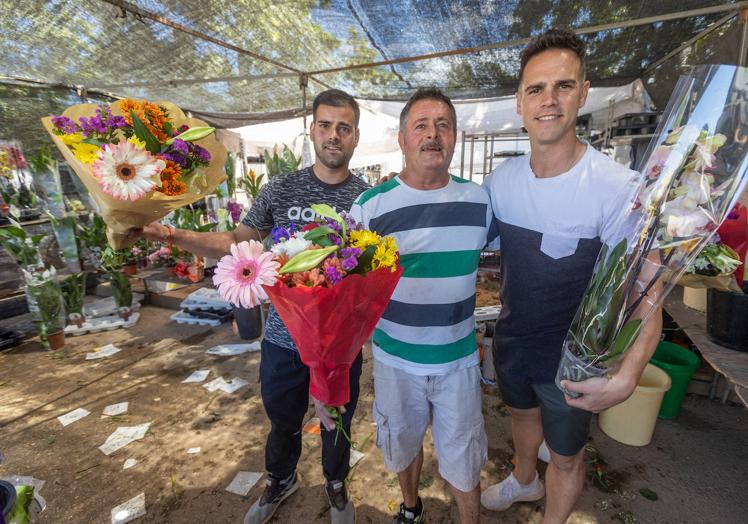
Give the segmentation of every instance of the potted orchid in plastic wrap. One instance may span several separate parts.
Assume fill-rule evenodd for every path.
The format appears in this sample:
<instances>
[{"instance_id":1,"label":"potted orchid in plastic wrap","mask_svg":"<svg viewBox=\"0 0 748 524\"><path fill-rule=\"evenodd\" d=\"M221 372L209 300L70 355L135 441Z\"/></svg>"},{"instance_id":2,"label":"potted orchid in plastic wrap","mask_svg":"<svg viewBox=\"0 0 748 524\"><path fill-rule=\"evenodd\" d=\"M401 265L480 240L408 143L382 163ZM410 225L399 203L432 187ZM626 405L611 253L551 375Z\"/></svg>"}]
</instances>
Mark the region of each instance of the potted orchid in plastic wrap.
<instances>
[{"instance_id":1,"label":"potted orchid in plastic wrap","mask_svg":"<svg viewBox=\"0 0 748 524\"><path fill-rule=\"evenodd\" d=\"M213 135L214 129L199 120L186 117L180 109L171 103L126 99L108 105L83 104L68 108L60 115L43 118L42 123L67 161L87 188L91 197L97 204L106 226L109 243L117 250L130 243L127 234L130 229L139 228L161 218L170 212L211 194L226 177L224 170L226 151Z\"/></svg>"},{"instance_id":2,"label":"potted orchid in plastic wrap","mask_svg":"<svg viewBox=\"0 0 748 524\"><path fill-rule=\"evenodd\" d=\"M349 375L350 367L384 311L402 273L397 246L393 237L382 237L371 231L365 230L347 214L336 212L328 205L312 205L319 220L298 229L275 228L271 233L270 251L264 251L261 243L256 241L244 242L232 246L231 253L219 261L213 280L221 296L236 306L253 307L269 297L299 349L300 358L310 369L310 395L329 406L342 406L349 401ZM342 428L338 408L329 408L340 432Z\"/></svg>"},{"instance_id":3,"label":"potted orchid in plastic wrap","mask_svg":"<svg viewBox=\"0 0 748 524\"><path fill-rule=\"evenodd\" d=\"M635 343L642 326L705 246L732 208L748 182L748 136L737 115L748 113L748 70L731 66L700 66L677 84L643 165L641 183L630 195L621 195L634 203L621 213L613 243L602 246L591 280L564 342L556 382L560 388L562 380L579 381L613 372L624 353ZM565 390L568 396L577 395Z\"/></svg>"}]
</instances>

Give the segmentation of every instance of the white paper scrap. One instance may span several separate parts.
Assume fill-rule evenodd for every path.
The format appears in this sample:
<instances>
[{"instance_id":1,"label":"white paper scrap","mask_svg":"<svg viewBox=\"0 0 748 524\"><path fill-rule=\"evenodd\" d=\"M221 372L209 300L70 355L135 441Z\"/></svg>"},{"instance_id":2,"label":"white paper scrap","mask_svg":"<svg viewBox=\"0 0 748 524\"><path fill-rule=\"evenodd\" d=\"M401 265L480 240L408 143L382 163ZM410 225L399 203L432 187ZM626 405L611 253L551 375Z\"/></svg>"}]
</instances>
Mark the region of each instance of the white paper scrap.
<instances>
[{"instance_id":1,"label":"white paper scrap","mask_svg":"<svg viewBox=\"0 0 748 524\"><path fill-rule=\"evenodd\" d=\"M206 351L207 354L218 356L233 356L248 352L253 352L260 351L261 347L260 342L258 341L248 344L224 344L215 346Z\"/></svg>"},{"instance_id":2,"label":"white paper scrap","mask_svg":"<svg viewBox=\"0 0 748 524\"><path fill-rule=\"evenodd\" d=\"M127 413L129 406L129 402L123 402L114 404L106 406L103 411L103 416L115 416Z\"/></svg>"},{"instance_id":3,"label":"white paper scrap","mask_svg":"<svg viewBox=\"0 0 748 524\"><path fill-rule=\"evenodd\" d=\"M247 381L237 377L228 381L224 380L222 376L202 386L211 392L214 392L220 390L227 393L233 393L239 389L247 385Z\"/></svg>"},{"instance_id":4,"label":"white paper scrap","mask_svg":"<svg viewBox=\"0 0 748 524\"><path fill-rule=\"evenodd\" d=\"M83 418L90 414L90 412L82 408L78 408L64 415L57 417L58 421L64 426L66 426Z\"/></svg>"},{"instance_id":5,"label":"white paper scrap","mask_svg":"<svg viewBox=\"0 0 748 524\"><path fill-rule=\"evenodd\" d=\"M250 490L259 480L263 475L262 473L254 472L247 472L239 471L229 485L226 488L226 490L237 495L246 496Z\"/></svg>"},{"instance_id":6,"label":"white paper scrap","mask_svg":"<svg viewBox=\"0 0 748 524\"><path fill-rule=\"evenodd\" d=\"M106 455L108 455L124 447L133 441L142 439L145 435L151 423L145 423L140 425L127 427L118 427L107 439L104 444L99 447L100 451Z\"/></svg>"},{"instance_id":7,"label":"white paper scrap","mask_svg":"<svg viewBox=\"0 0 748 524\"><path fill-rule=\"evenodd\" d=\"M193 448L189 448L187 451L188 454L196 454L200 452L201 451L201 447L191 447Z\"/></svg>"},{"instance_id":8,"label":"white paper scrap","mask_svg":"<svg viewBox=\"0 0 748 524\"><path fill-rule=\"evenodd\" d=\"M103 358L111 356L121 351L121 349L117 347L112 344L108 344L95 350L91 353L86 354L85 360L91 360Z\"/></svg>"},{"instance_id":9,"label":"white paper scrap","mask_svg":"<svg viewBox=\"0 0 748 524\"><path fill-rule=\"evenodd\" d=\"M211 370L196 370L184 380L183 379L182 383L194 383L203 382L208 376Z\"/></svg>"},{"instance_id":10,"label":"white paper scrap","mask_svg":"<svg viewBox=\"0 0 748 524\"><path fill-rule=\"evenodd\" d=\"M143 516L146 515L145 502L145 496L143 492L135 497L116 507L111 510L111 524L123 524Z\"/></svg>"},{"instance_id":11,"label":"white paper scrap","mask_svg":"<svg viewBox=\"0 0 748 524\"><path fill-rule=\"evenodd\" d=\"M137 460L133 458L128 458L124 463L122 469L125 470L135 466L138 462Z\"/></svg>"},{"instance_id":12,"label":"white paper scrap","mask_svg":"<svg viewBox=\"0 0 748 524\"><path fill-rule=\"evenodd\" d=\"M354 466L364 458L365 454L357 450L353 449L350 450L349 467L353 468L352 467Z\"/></svg>"}]
</instances>

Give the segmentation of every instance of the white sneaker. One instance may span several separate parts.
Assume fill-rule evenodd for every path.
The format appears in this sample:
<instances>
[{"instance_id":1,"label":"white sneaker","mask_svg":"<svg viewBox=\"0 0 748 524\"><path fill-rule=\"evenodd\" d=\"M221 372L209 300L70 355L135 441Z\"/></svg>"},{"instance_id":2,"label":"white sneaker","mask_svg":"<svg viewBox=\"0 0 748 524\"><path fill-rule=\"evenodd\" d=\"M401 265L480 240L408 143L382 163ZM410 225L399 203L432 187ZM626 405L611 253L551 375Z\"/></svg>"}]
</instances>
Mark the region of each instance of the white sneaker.
<instances>
[{"instance_id":1,"label":"white sneaker","mask_svg":"<svg viewBox=\"0 0 748 524\"><path fill-rule=\"evenodd\" d=\"M515 502L529 502L538 500L544 497L545 491L536 471L535 479L529 485L523 485L519 483L512 473L505 479L501 482L490 486L481 493L481 505L488 510L497 511L503 511L507 509Z\"/></svg>"}]
</instances>

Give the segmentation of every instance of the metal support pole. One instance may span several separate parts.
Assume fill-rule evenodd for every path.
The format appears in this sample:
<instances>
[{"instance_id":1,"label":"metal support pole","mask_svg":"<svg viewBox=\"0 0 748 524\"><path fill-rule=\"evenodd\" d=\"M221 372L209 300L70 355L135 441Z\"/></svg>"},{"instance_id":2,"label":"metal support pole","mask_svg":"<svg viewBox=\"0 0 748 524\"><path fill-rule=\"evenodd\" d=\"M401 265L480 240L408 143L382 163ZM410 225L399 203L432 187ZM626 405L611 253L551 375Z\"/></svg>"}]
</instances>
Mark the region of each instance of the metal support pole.
<instances>
[{"instance_id":1,"label":"metal support pole","mask_svg":"<svg viewBox=\"0 0 748 524\"><path fill-rule=\"evenodd\" d=\"M465 154L466 136L466 132L463 130L461 134L461 156L460 177L464 179L464 168Z\"/></svg>"},{"instance_id":2,"label":"metal support pole","mask_svg":"<svg viewBox=\"0 0 748 524\"><path fill-rule=\"evenodd\" d=\"M748 62L748 9L744 8L739 12L739 20L741 28L741 37L737 65L742 66L746 66Z\"/></svg>"},{"instance_id":3,"label":"metal support pole","mask_svg":"<svg viewBox=\"0 0 748 524\"><path fill-rule=\"evenodd\" d=\"M473 177L473 166L474 154L475 136L471 136L470 145L471 143L470 150L470 163L469 176L469 180L472 181Z\"/></svg>"},{"instance_id":4,"label":"metal support pole","mask_svg":"<svg viewBox=\"0 0 748 524\"><path fill-rule=\"evenodd\" d=\"M488 174L487 169L488 144L488 135L484 135L483 152L483 172L482 172L484 179L487 174Z\"/></svg>"},{"instance_id":5,"label":"metal support pole","mask_svg":"<svg viewBox=\"0 0 748 524\"><path fill-rule=\"evenodd\" d=\"M303 122L303 128L305 134L307 131L307 95L308 79L308 75L304 74L300 74L299 79L300 87L302 91L302 100Z\"/></svg>"}]
</instances>

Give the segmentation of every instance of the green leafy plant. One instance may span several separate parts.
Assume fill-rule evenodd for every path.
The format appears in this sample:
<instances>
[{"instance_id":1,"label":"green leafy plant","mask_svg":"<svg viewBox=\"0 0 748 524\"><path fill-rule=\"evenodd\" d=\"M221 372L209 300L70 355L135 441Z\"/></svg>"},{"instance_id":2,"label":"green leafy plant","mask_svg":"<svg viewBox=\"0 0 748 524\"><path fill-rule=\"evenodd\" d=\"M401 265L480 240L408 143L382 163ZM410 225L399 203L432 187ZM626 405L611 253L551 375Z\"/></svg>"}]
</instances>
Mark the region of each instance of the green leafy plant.
<instances>
[{"instance_id":1,"label":"green leafy plant","mask_svg":"<svg viewBox=\"0 0 748 524\"><path fill-rule=\"evenodd\" d=\"M217 225L213 223L201 224L203 213L200 209L192 209L188 207L184 207L175 210L171 218L172 225L176 228L199 232L204 232L212 230Z\"/></svg>"},{"instance_id":2,"label":"green leafy plant","mask_svg":"<svg viewBox=\"0 0 748 524\"><path fill-rule=\"evenodd\" d=\"M227 178L228 196L233 197L235 193L236 189L236 155L231 152L228 152L225 164L225 171Z\"/></svg>"},{"instance_id":3,"label":"green leafy plant","mask_svg":"<svg viewBox=\"0 0 748 524\"><path fill-rule=\"evenodd\" d=\"M64 327L65 312L62 292L58 283L54 277L54 269L41 272L37 271L25 271L27 301L31 312L34 316L40 336L44 341L48 335L61 331Z\"/></svg>"},{"instance_id":4,"label":"green leafy plant","mask_svg":"<svg viewBox=\"0 0 748 524\"><path fill-rule=\"evenodd\" d=\"M272 153L266 149L263 153L268 177L271 178L276 175L290 173L297 170L301 160L301 156L296 157L293 152L288 146L284 144L280 152L278 150L278 145L274 146Z\"/></svg>"},{"instance_id":5,"label":"green leafy plant","mask_svg":"<svg viewBox=\"0 0 748 524\"><path fill-rule=\"evenodd\" d=\"M0 243L6 250L13 257L17 264L23 268L30 267L38 267L42 265L39 253L39 244L47 235L45 234L29 235L19 223L10 218L11 225L0 227Z\"/></svg>"},{"instance_id":6,"label":"green leafy plant","mask_svg":"<svg viewBox=\"0 0 748 524\"><path fill-rule=\"evenodd\" d=\"M85 294L86 280L86 272L71 275L65 278L59 283L62 291L65 306L65 310L68 315L75 313L83 315L83 302Z\"/></svg>"},{"instance_id":7,"label":"green leafy plant","mask_svg":"<svg viewBox=\"0 0 748 524\"><path fill-rule=\"evenodd\" d=\"M129 248L115 250L111 246L107 246L102 253L101 261L101 265L105 272L105 276L111 282L112 293L117 307L130 307L132 304L132 291L129 279L122 271L123 265L127 264L132 254Z\"/></svg>"},{"instance_id":8,"label":"green leafy plant","mask_svg":"<svg viewBox=\"0 0 748 524\"><path fill-rule=\"evenodd\" d=\"M264 174L256 175L254 170L250 169L247 177L243 177L239 182L242 188L254 199L259 195L261 188L262 182L264 178Z\"/></svg>"},{"instance_id":9,"label":"green leafy plant","mask_svg":"<svg viewBox=\"0 0 748 524\"><path fill-rule=\"evenodd\" d=\"M85 245L89 250L99 252L103 251L107 247L108 243L106 232L106 225L101 216L92 213L88 225L81 222L77 222L77 236Z\"/></svg>"}]
</instances>

